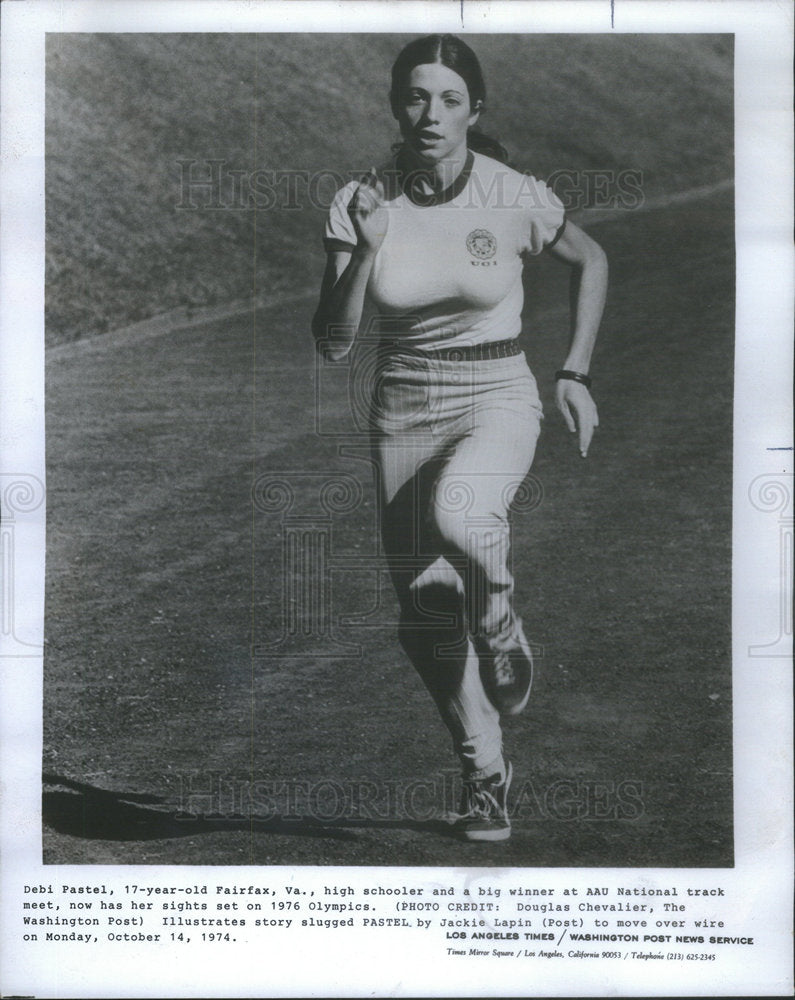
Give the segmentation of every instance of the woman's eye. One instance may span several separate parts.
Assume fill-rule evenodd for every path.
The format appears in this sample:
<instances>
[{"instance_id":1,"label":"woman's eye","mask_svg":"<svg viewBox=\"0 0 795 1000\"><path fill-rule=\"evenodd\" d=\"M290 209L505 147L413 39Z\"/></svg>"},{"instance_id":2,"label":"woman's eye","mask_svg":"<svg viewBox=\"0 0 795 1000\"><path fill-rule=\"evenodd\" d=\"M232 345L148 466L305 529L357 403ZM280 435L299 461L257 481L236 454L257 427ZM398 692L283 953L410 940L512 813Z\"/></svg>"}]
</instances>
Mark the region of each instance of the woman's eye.
<instances>
[{"instance_id":1,"label":"woman's eye","mask_svg":"<svg viewBox=\"0 0 795 1000\"><path fill-rule=\"evenodd\" d=\"M459 107L461 102L453 98L449 98L445 100L446 107Z\"/></svg>"}]
</instances>

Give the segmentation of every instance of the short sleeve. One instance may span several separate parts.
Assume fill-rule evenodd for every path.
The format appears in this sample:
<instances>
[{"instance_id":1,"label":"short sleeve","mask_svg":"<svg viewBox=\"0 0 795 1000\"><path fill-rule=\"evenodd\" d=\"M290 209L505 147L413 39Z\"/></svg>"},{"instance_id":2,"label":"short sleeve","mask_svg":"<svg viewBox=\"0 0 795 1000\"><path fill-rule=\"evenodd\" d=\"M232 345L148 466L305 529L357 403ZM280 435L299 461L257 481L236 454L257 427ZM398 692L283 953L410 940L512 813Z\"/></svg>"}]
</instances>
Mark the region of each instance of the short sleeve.
<instances>
[{"instance_id":1,"label":"short sleeve","mask_svg":"<svg viewBox=\"0 0 795 1000\"><path fill-rule=\"evenodd\" d=\"M543 182L526 174L522 188L522 203L526 214L524 225L524 251L534 255L552 247L561 237L565 229L566 221L565 208L555 193Z\"/></svg>"},{"instance_id":2,"label":"short sleeve","mask_svg":"<svg viewBox=\"0 0 795 1000\"><path fill-rule=\"evenodd\" d=\"M348 205L357 187L356 182L351 182L338 190L330 206L326 222L323 242L326 252L339 251L353 251L357 244L357 236L352 222L348 213Z\"/></svg>"}]
</instances>

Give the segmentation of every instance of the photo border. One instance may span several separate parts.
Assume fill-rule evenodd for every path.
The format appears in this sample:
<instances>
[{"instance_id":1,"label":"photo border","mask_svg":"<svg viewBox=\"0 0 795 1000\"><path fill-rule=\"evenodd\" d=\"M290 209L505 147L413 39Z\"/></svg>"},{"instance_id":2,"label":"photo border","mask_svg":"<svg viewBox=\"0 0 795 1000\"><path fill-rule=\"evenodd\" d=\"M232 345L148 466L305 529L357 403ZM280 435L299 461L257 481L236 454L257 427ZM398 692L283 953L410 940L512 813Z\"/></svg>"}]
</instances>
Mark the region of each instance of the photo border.
<instances>
[{"instance_id":1,"label":"photo border","mask_svg":"<svg viewBox=\"0 0 795 1000\"><path fill-rule=\"evenodd\" d=\"M667 963L620 974L608 984L617 995L778 995L791 989L792 780L791 619L786 620L787 548L792 539L791 338L793 315L791 10L768 0L665 3L649 0L428 5L416 3L172 3L57 3L17 1L4 6L2 45L2 231L0 235L0 471L27 508L14 526L13 633L3 636L0 659L2 760L0 960L4 993L44 996L191 996L366 995L527 995L527 967L514 968L489 958L475 968L440 954L438 943L396 933L372 937L313 934L311 963L301 956L305 941L273 932L267 971L253 948L218 963L211 949L175 962L177 948L155 958L142 948L93 952L90 968L78 949L21 947L17 931L21 884L81 879L118 885L132 877L126 867L41 866L41 715L45 530L44 517L44 36L46 32L101 31L432 31L676 33L730 31L735 34L735 78L737 291L735 357L733 531L733 613L735 793L735 869L729 870L521 869L521 878L537 886L667 885L725 887L733 901L732 920L754 929L758 942L751 955L737 948L716 966ZM473 890L517 880L516 870L378 869L381 885L466 886ZM548 968L539 995L601 995L607 986L605 967L566 961ZM263 870L178 867L137 869L140 884L261 880ZM264 869L281 884L373 884L375 870L302 867L296 870Z\"/></svg>"}]
</instances>

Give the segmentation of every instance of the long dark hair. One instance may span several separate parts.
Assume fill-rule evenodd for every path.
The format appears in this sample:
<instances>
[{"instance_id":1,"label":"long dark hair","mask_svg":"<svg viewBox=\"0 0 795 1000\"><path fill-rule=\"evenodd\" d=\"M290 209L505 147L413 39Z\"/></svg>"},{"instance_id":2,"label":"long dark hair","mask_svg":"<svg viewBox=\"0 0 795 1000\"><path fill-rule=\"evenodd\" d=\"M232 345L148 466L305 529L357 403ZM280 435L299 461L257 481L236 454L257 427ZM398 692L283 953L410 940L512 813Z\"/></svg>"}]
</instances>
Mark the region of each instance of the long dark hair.
<instances>
[{"instance_id":1,"label":"long dark hair","mask_svg":"<svg viewBox=\"0 0 795 1000\"><path fill-rule=\"evenodd\" d=\"M479 61L471 48L459 38L450 34L435 34L413 40L404 47L393 64L390 100L393 115L398 118L400 95L412 70L417 66L433 63L440 63L455 72L465 81L469 93L471 109L485 110L486 96L486 87ZM483 133L475 126L468 130L467 146L471 149L507 164L509 154L499 141Z\"/></svg>"}]
</instances>

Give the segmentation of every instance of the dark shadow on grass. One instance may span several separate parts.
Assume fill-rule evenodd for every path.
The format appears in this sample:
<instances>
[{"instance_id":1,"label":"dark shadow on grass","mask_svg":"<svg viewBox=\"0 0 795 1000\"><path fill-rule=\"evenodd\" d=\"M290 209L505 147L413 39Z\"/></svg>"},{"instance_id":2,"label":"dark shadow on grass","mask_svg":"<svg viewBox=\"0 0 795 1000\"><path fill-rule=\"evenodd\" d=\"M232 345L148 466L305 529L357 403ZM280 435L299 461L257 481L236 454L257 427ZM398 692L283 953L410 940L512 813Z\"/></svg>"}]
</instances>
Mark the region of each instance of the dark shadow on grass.
<instances>
[{"instance_id":1,"label":"dark shadow on grass","mask_svg":"<svg viewBox=\"0 0 795 1000\"><path fill-rule=\"evenodd\" d=\"M44 786L59 786L63 790L44 788L42 804L42 823L59 833L86 839L121 841L139 841L169 839L228 831L239 831L352 841L356 839L354 831L358 829L405 830L434 834L449 838L454 836L451 825L441 820L429 820L362 818L321 819L309 816L284 817L278 816L191 814L157 808L165 801L160 797L149 794L109 791L51 773L44 773Z\"/></svg>"}]
</instances>

